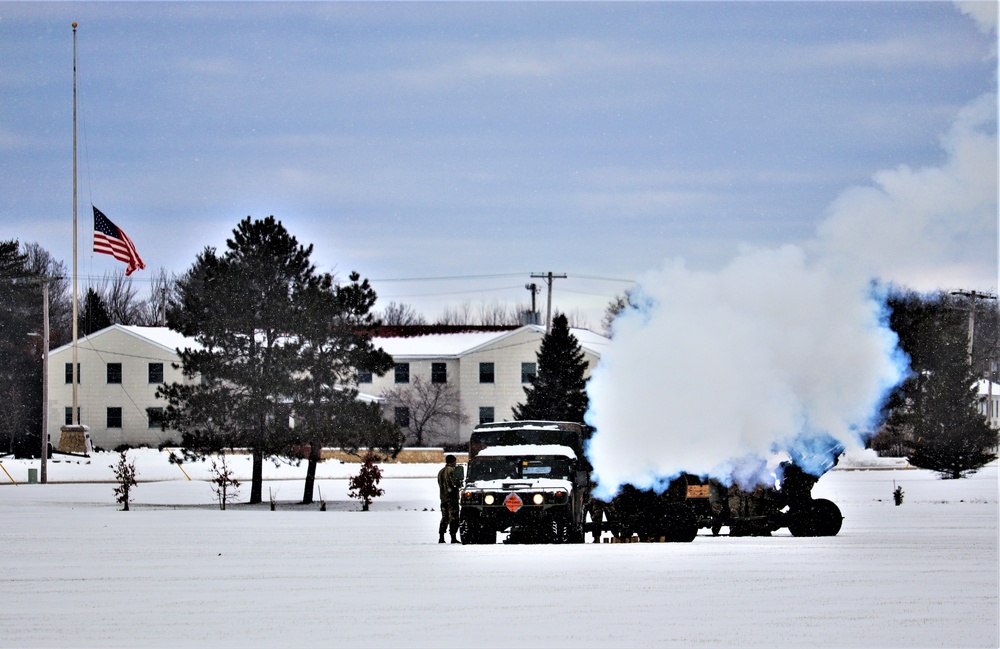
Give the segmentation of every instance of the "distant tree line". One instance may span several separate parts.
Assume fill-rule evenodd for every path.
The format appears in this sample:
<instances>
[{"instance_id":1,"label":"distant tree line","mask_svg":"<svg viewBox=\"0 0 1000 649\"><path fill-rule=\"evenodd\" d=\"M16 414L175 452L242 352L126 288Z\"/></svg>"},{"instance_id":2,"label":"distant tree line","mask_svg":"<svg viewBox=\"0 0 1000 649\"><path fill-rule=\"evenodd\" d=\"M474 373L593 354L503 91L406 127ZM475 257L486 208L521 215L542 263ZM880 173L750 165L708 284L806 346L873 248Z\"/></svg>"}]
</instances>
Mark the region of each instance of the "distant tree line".
<instances>
[{"instance_id":1,"label":"distant tree line","mask_svg":"<svg viewBox=\"0 0 1000 649\"><path fill-rule=\"evenodd\" d=\"M469 301L447 307L432 323L411 305L403 303L391 302L379 312L380 320L388 326L429 325L516 326L524 324L532 309L526 304L514 303L496 300L475 304ZM578 310L564 315L572 327L588 328L588 322Z\"/></svg>"}]
</instances>

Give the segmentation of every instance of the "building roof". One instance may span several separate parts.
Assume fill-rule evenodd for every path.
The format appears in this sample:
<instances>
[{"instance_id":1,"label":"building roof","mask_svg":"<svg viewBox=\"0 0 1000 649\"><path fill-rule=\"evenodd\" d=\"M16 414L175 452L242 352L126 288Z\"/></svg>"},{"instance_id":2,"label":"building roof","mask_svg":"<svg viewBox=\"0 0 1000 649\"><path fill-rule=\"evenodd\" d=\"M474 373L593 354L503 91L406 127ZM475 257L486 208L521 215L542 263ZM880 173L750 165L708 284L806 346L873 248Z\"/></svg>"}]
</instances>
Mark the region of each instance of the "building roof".
<instances>
[{"instance_id":1,"label":"building roof","mask_svg":"<svg viewBox=\"0 0 1000 649\"><path fill-rule=\"evenodd\" d=\"M457 358L525 331L534 332L540 339L545 333L545 328L537 325L527 325L515 328L459 327L453 328L431 327L409 328L405 327L383 328L380 333L389 334L373 338L373 343L394 357L415 358ZM197 341L166 327L129 326L116 324L78 339L80 347L85 349L98 347L98 338L110 331L117 330L139 338L170 352L186 348L201 348ZM604 336L586 329L571 328L571 332L577 339L583 349L599 357L611 341ZM51 351L52 355L72 346L68 344Z\"/></svg>"},{"instance_id":2,"label":"building roof","mask_svg":"<svg viewBox=\"0 0 1000 649\"><path fill-rule=\"evenodd\" d=\"M196 341L166 327L154 327L132 326L114 324L108 327L78 339L78 346L83 349L93 349L98 348L100 338L109 332L116 330L146 341L167 351L174 352L178 349L191 348L201 348ZM72 344L68 343L51 351L49 356L71 348Z\"/></svg>"},{"instance_id":3,"label":"building roof","mask_svg":"<svg viewBox=\"0 0 1000 649\"><path fill-rule=\"evenodd\" d=\"M984 379L977 380L977 388L979 396L987 396L990 394L1000 396L1000 384L993 382L991 387L990 381Z\"/></svg>"},{"instance_id":4,"label":"building roof","mask_svg":"<svg viewBox=\"0 0 1000 649\"><path fill-rule=\"evenodd\" d=\"M525 331L534 332L540 339L545 333L545 328L537 325L525 325L514 329L465 331L438 333L430 333L423 335L380 336L373 339L373 343L394 357L409 358L427 358L460 357ZM572 328L571 332L577 339L583 349L599 356L603 353L610 341L604 336L585 329Z\"/></svg>"}]
</instances>

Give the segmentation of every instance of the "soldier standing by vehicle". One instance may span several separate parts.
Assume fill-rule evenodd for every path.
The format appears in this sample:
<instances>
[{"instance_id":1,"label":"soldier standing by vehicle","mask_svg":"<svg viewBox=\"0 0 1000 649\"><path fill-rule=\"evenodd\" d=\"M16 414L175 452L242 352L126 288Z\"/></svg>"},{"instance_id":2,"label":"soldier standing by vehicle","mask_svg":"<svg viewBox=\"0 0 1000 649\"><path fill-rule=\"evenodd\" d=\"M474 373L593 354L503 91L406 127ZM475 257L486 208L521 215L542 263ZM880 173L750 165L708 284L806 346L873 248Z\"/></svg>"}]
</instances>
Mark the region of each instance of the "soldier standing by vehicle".
<instances>
[{"instance_id":1,"label":"soldier standing by vehicle","mask_svg":"<svg viewBox=\"0 0 1000 649\"><path fill-rule=\"evenodd\" d=\"M441 521L439 525L439 543L445 543L444 535L446 530L450 531L451 543L458 543L457 534L459 526L459 490L461 486L461 472L457 470L457 460L455 456L450 454L445 457L446 464L439 472L437 477L440 493Z\"/></svg>"}]
</instances>

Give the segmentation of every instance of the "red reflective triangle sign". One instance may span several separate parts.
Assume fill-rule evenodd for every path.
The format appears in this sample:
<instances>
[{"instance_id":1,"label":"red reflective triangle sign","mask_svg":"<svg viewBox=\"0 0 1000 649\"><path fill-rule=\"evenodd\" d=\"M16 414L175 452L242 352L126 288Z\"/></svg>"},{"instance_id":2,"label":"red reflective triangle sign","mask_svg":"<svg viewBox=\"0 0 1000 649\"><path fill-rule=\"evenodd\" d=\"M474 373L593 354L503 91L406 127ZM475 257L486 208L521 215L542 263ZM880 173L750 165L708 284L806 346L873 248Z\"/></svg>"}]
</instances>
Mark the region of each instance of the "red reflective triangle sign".
<instances>
[{"instance_id":1,"label":"red reflective triangle sign","mask_svg":"<svg viewBox=\"0 0 1000 649\"><path fill-rule=\"evenodd\" d=\"M512 493L505 499L504 504L509 511L513 513L519 510L522 506L523 502L516 493Z\"/></svg>"}]
</instances>

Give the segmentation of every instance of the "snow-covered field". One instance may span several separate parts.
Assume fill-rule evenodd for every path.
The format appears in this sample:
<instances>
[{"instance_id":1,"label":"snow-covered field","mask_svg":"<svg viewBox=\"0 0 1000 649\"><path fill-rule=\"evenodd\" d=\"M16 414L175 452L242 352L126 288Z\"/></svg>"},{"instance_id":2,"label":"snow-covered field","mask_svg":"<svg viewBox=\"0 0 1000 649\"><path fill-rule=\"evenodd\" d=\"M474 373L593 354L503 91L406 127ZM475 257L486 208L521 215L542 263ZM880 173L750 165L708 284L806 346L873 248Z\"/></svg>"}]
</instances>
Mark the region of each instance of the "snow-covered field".
<instances>
[{"instance_id":1,"label":"snow-covered field","mask_svg":"<svg viewBox=\"0 0 1000 649\"><path fill-rule=\"evenodd\" d=\"M833 538L791 538L784 529L771 538L713 538L706 530L691 544L588 544L580 546L438 546L435 465L385 465L384 495L365 514L347 495L347 479L359 466L329 462L320 466L320 487L329 509L300 505L304 467L268 466L264 494L275 492L279 510L241 505L219 512L203 464L184 464L187 477L160 452L135 452L139 481L129 513L114 502L111 465L117 455L97 454L89 464L50 462L47 485L26 485L27 471L39 463L4 459L0 476L0 647L113 647L515 646L902 647L998 647L998 476L995 464L966 480L943 481L928 472L910 469L836 470L822 477L813 494L837 501L846 516L842 533ZM905 489L903 506L892 505L894 483ZM239 476L249 477L248 459L233 459ZM247 483L240 488L240 502L250 493Z\"/></svg>"}]
</instances>

